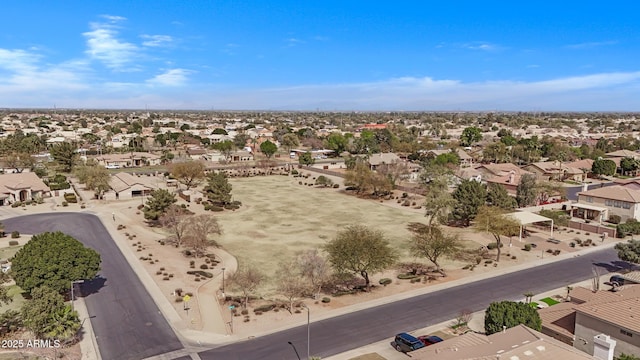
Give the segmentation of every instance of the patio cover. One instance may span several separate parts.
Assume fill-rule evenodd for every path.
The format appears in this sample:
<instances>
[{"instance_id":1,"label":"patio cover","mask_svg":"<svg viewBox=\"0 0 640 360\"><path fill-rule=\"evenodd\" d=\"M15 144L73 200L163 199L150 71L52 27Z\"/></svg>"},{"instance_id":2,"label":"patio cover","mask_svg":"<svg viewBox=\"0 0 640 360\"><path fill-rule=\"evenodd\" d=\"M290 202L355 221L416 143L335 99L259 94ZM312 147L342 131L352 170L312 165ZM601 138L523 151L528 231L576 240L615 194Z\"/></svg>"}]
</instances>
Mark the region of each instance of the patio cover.
<instances>
[{"instance_id":1,"label":"patio cover","mask_svg":"<svg viewBox=\"0 0 640 360\"><path fill-rule=\"evenodd\" d=\"M520 225L519 241L522 241L523 226L529 224L538 222L542 222L551 221L550 237L553 238L553 219L548 218L531 212L525 211L520 211L507 214L506 215L512 218L517 221Z\"/></svg>"},{"instance_id":2,"label":"patio cover","mask_svg":"<svg viewBox=\"0 0 640 360\"><path fill-rule=\"evenodd\" d=\"M600 207L592 205L581 203L573 203L569 205L573 208L580 208L589 210L593 210L601 212L604 212L608 209L605 207Z\"/></svg>"}]
</instances>

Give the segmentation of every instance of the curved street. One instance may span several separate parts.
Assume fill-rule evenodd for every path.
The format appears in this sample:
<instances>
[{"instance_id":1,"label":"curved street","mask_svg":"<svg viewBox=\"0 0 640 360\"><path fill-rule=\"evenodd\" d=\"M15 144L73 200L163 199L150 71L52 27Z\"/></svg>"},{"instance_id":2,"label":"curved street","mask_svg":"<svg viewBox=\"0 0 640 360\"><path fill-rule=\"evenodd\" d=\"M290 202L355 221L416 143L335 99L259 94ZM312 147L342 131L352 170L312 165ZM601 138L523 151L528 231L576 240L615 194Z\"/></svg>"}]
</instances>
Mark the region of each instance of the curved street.
<instances>
[{"instance_id":1,"label":"curved street","mask_svg":"<svg viewBox=\"0 0 640 360\"><path fill-rule=\"evenodd\" d=\"M422 328L455 318L461 310L480 311L493 301L508 299L515 300L522 299L525 292L540 293L588 279L592 276L592 266L598 266L601 273L617 271L628 265L618 260L615 250L607 248L579 256L469 283L311 323L310 354L326 357L393 337L395 333ZM55 213L22 216L3 220L7 232L15 230L31 235L46 231L63 231L99 252L102 258L102 269L97 279L80 285L96 336L99 349L103 359L141 359L164 354L163 359L171 359L169 353L185 348L176 335L98 217L85 213ZM288 342L294 343L299 351L306 349L307 327L303 325L276 333L200 352L199 357L204 360L295 359L295 354Z\"/></svg>"},{"instance_id":2,"label":"curved street","mask_svg":"<svg viewBox=\"0 0 640 360\"><path fill-rule=\"evenodd\" d=\"M47 213L15 217L3 220L6 231L18 231L25 234L36 234L48 231L61 231L72 236L99 253L102 259L101 270L96 280L76 285L85 301L102 359L107 360L126 359L137 360L181 349L182 344L133 270L98 217L85 213Z\"/></svg>"}]
</instances>

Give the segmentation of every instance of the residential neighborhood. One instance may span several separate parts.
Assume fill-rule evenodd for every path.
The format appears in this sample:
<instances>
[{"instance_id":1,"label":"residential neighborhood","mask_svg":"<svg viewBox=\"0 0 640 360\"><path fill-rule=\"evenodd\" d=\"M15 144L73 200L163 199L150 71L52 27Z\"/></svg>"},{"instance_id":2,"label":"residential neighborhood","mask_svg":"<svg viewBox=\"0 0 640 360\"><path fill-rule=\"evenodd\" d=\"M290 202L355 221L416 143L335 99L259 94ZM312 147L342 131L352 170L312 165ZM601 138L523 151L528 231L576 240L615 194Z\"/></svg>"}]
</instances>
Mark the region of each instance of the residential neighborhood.
<instances>
[{"instance_id":1,"label":"residential neighborhood","mask_svg":"<svg viewBox=\"0 0 640 360\"><path fill-rule=\"evenodd\" d=\"M633 178L640 167L640 133L617 131L636 119L631 115L602 119L595 114L587 120L570 118L578 134L569 137L544 126L568 115L558 113L541 121L514 114L458 114L443 128L430 120L441 114L351 114L347 123L336 113L255 113L193 112L177 113L73 111L58 110L37 112L6 112L1 117L0 204L8 214L75 211L102 214L117 242L139 240L121 251L133 257L128 262L153 279L145 285L163 308L164 317L175 318L173 325L196 334L254 336L278 326L293 326L306 305L308 314L326 314L358 304L360 295L376 299L418 290L428 293L433 286L453 286L449 278L464 280L474 271L488 279L497 279L514 267L531 266L538 261L561 261L575 254L618 246L640 231L640 180ZM635 284L610 290L575 287L559 304L539 309L541 328L521 323L502 332L486 333L484 328L450 335L445 324L440 341L410 352L414 358L466 359L498 355L537 358L605 359L638 352L632 323ZM373 241L382 234L384 243L369 246L381 246L380 265L365 271L338 266L342 253L332 253L329 246L352 239L358 233ZM297 288L277 285L307 276L293 264L273 261L285 255L305 262L304 251L336 274L354 274L349 283L326 273L318 295L302 284ZM247 291L233 278L257 270L262 281ZM180 268L192 269L204 259L194 280L205 281L202 287L193 287L194 278L181 274ZM506 128L500 121L536 122L525 131ZM207 309L206 302L245 309L241 313ZM350 222L336 228L331 219L335 210ZM434 240L450 245L441 253L431 253ZM391 251L389 247L410 241L411 251ZM183 291L198 295L185 311ZM376 353L393 360L396 346ZM261 296L255 300L235 300L244 292ZM292 252L300 238L310 242L301 251ZM3 218L5 232L14 232L10 218ZM286 232L272 226L289 223L295 227ZM13 269L11 258L0 258L5 269ZM296 213L298 221L278 218L289 212ZM284 318L272 309L287 309L291 316ZM363 213L369 214L359 223L346 225ZM278 239L284 248L273 247L269 239ZM202 225L206 241L196 242ZM236 314L247 320L231 325ZM309 221L317 224L312 228L299 227ZM78 351L90 351L82 340ZM463 125L470 119L482 127ZM352 359L335 353L334 359Z\"/></svg>"}]
</instances>

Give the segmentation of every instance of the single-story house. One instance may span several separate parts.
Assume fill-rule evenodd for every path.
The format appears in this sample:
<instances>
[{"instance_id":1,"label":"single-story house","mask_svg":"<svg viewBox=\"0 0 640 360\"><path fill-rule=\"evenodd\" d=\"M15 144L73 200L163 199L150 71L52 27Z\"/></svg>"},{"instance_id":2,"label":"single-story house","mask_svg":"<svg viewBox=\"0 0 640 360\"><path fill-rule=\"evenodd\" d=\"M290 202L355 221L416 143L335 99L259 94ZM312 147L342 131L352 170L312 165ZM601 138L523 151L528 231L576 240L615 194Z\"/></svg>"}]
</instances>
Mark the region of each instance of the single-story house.
<instances>
[{"instance_id":1,"label":"single-story house","mask_svg":"<svg viewBox=\"0 0 640 360\"><path fill-rule=\"evenodd\" d=\"M107 154L99 155L94 158L99 164L108 168L115 168L136 167L160 165L161 160L161 156L155 154L143 152L129 152L131 153L113 154Z\"/></svg>"},{"instance_id":2,"label":"single-story house","mask_svg":"<svg viewBox=\"0 0 640 360\"><path fill-rule=\"evenodd\" d=\"M108 200L130 199L150 195L150 193L158 188L159 179L157 177L144 175L134 175L124 172L120 172L112 175L109 184L112 190L107 192L103 197Z\"/></svg>"},{"instance_id":3,"label":"single-story house","mask_svg":"<svg viewBox=\"0 0 640 360\"><path fill-rule=\"evenodd\" d=\"M402 161L399 156L394 153L376 153L370 155L368 160L371 170L375 170L379 166L383 164L391 164Z\"/></svg>"},{"instance_id":4,"label":"single-story house","mask_svg":"<svg viewBox=\"0 0 640 360\"><path fill-rule=\"evenodd\" d=\"M8 205L18 201L22 202L39 198L50 197L51 193L49 188L34 172L25 172L19 173L4 174L0 175L0 206L4 205Z\"/></svg>"}]
</instances>

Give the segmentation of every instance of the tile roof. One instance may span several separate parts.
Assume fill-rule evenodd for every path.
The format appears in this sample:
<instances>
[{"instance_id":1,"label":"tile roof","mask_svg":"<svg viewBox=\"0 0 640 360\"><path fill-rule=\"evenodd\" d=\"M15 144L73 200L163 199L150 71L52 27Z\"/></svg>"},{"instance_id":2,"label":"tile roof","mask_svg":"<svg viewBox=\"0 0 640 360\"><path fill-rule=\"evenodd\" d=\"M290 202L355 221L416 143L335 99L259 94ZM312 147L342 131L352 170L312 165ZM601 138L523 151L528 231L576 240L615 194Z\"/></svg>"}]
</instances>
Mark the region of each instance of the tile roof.
<instances>
[{"instance_id":1,"label":"tile roof","mask_svg":"<svg viewBox=\"0 0 640 360\"><path fill-rule=\"evenodd\" d=\"M29 188L33 191L42 191L46 192L50 191L49 187L33 172L25 172L21 173L4 174L0 175L0 193L5 193L12 192L12 190L23 189L27 189Z\"/></svg>"},{"instance_id":2,"label":"tile roof","mask_svg":"<svg viewBox=\"0 0 640 360\"><path fill-rule=\"evenodd\" d=\"M376 154L372 154L369 158L369 164L375 166L382 164L392 164L392 163L397 161L401 161L401 159L394 153L374 153Z\"/></svg>"},{"instance_id":3,"label":"tile roof","mask_svg":"<svg viewBox=\"0 0 640 360\"><path fill-rule=\"evenodd\" d=\"M631 188L619 185L614 185L612 186L608 186L581 192L577 193L580 195L596 197L605 199L616 200L624 201L634 203L640 203L640 190L636 190Z\"/></svg>"},{"instance_id":4,"label":"tile roof","mask_svg":"<svg viewBox=\"0 0 640 360\"><path fill-rule=\"evenodd\" d=\"M492 163L488 164L483 164L476 168L481 171L484 170L494 176L508 176L512 170L517 175L521 175L531 173L511 163L500 163L498 164Z\"/></svg>"},{"instance_id":5,"label":"tile roof","mask_svg":"<svg viewBox=\"0 0 640 360\"><path fill-rule=\"evenodd\" d=\"M611 152L604 154L608 157L624 157L639 158L640 154L636 152L625 149Z\"/></svg>"},{"instance_id":6,"label":"tile roof","mask_svg":"<svg viewBox=\"0 0 640 360\"><path fill-rule=\"evenodd\" d=\"M137 184L141 185L149 189L156 189L157 185L150 181L148 176L135 176L125 172L120 172L113 175L110 180L109 184L112 189L118 193L128 189Z\"/></svg>"},{"instance_id":7,"label":"tile roof","mask_svg":"<svg viewBox=\"0 0 640 360\"><path fill-rule=\"evenodd\" d=\"M593 359L592 356L523 325L518 325L505 331L487 336L473 333L469 333L411 352L411 357L420 360L434 359L443 360L472 360L518 359L539 360L556 359L575 360Z\"/></svg>"},{"instance_id":8,"label":"tile roof","mask_svg":"<svg viewBox=\"0 0 640 360\"><path fill-rule=\"evenodd\" d=\"M605 292L609 296L598 296L600 292L590 301L576 307L576 311L589 316L635 332L640 334L640 286L636 285L631 285L617 292Z\"/></svg>"}]
</instances>

